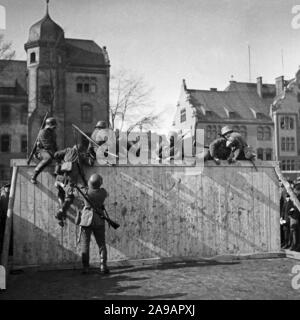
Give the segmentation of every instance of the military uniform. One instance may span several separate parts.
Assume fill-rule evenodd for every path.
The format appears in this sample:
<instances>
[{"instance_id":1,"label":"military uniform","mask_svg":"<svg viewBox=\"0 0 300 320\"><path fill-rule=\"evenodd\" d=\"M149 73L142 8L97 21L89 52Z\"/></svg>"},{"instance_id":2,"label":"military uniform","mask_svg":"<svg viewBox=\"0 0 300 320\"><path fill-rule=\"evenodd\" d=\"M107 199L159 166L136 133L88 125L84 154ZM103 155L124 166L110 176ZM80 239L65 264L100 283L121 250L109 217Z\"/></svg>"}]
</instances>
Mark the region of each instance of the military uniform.
<instances>
[{"instance_id":1,"label":"military uniform","mask_svg":"<svg viewBox=\"0 0 300 320\"><path fill-rule=\"evenodd\" d=\"M105 143L108 139L108 137L111 137L112 131L111 129L107 128L107 125L105 121L98 121L93 132L91 136L91 139L94 141L100 146ZM90 141L87 152L90 154L93 159L96 159L97 148L99 148L96 145L91 142Z\"/></svg>"},{"instance_id":2,"label":"military uniform","mask_svg":"<svg viewBox=\"0 0 300 320\"><path fill-rule=\"evenodd\" d=\"M108 196L107 191L103 188L101 188L102 182L101 176L95 174L90 177L86 194L88 198L91 203L93 208L97 208L97 212L92 208L93 216L91 224L88 226L82 226L81 229L82 234L81 236L82 262L84 270L83 272L86 273L88 272L89 264L89 255L91 235L92 234L94 235L96 242L99 248L100 262L100 271L104 273L109 273L107 265L107 250L105 238L105 220L101 217L104 213L103 212L103 208L104 202L107 196ZM90 204L85 201L85 207L83 210L82 215L84 215L84 209L87 208L91 209Z\"/></svg>"},{"instance_id":3,"label":"military uniform","mask_svg":"<svg viewBox=\"0 0 300 320\"><path fill-rule=\"evenodd\" d=\"M40 161L36 167L33 175L30 181L35 184L37 177L45 168L51 164L55 153L57 149L56 138L55 127L56 129L56 122L54 118L49 118L46 120L46 124L45 128L40 131L38 136L37 143L37 149L36 158Z\"/></svg>"},{"instance_id":4,"label":"military uniform","mask_svg":"<svg viewBox=\"0 0 300 320\"><path fill-rule=\"evenodd\" d=\"M82 183L85 184L85 180L84 175L82 168L82 164L89 165L88 157L84 156L84 154L80 152L80 146L76 146L55 152L55 160L61 163L59 172L56 177L55 185L58 190L58 196L59 202L61 207L55 217L60 221L60 225L63 226L63 220L65 219L67 211L73 202L75 197L74 196L74 184Z\"/></svg>"},{"instance_id":5,"label":"military uniform","mask_svg":"<svg viewBox=\"0 0 300 320\"><path fill-rule=\"evenodd\" d=\"M209 149L207 150L206 151L204 157L204 161L210 160L214 160L218 165L220 162L219 160L227 160L229 157L231 153L231 149L226 146L226 144L227 140L223 137L221 137L216 139L209 145Z\"/></svg>"}]
</instances>

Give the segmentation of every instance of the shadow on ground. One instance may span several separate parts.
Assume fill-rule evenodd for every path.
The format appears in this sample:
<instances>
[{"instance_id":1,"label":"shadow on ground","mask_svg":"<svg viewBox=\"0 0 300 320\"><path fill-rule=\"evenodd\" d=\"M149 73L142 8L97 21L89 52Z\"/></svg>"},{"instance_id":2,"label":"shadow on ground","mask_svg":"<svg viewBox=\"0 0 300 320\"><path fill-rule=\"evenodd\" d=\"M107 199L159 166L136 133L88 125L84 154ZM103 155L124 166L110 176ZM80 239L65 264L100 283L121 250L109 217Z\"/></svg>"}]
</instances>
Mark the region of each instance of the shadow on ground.
<instances>
[{"instance_id":1,"label":"shadow on ground","mask_svg":"<svg viewBox=\"0 0 300 320\"><path fill-rule=\"evenodd\" d=\"M238 264L238 262L226 262L222 263L213 261L207 262L191 262L169 263L141 266L134 266L130 265L126 266L112 267L110 275L102 275L98 273L96 269L92 269L89 275L82 275L80 270L42 271L35 272L27 270L23 272L16 272L10 275L8 289L0 294L0 300L17 299L25 300L48 299L60 300L64 299L115 300L133 300L164 299L184 299L188 293L179 291L177 287L174 291L167 294L159 294L155 295L151 287L155 281L155 274L163 272L165 270L184 273L185 267L209 267L213 265L221 265ZM133 294L129 294L131 290Z\"/></svg>"}]
</instances>

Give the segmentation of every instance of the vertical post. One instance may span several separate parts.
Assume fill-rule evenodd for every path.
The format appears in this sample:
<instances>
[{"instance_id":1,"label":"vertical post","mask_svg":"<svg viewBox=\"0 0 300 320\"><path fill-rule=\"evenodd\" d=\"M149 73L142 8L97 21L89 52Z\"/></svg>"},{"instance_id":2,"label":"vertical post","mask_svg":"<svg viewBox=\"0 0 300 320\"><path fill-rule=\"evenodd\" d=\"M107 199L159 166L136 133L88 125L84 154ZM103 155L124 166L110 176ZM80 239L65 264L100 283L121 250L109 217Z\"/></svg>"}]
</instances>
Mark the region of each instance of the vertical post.
<instances>
[{"instance_id":1,"label":"vertical post","mask_svg":"<svg viewBox=\"0 0 300 320\"><path fill-rule=\"evenodd\" d=\"M12 226L13 212L14 203L15 195L16 183L17 177L18 167L14 165L13 169L9 199L5 229L3 245L1 257L1 261L0 259L1 264L4 268L4 274L6 275L4 281L4 288L0 288L1 289L6 289L6 285L8 273L8 269L9 269L8 265L9 251L11 235Z\"/></svg>"}]
</instances>

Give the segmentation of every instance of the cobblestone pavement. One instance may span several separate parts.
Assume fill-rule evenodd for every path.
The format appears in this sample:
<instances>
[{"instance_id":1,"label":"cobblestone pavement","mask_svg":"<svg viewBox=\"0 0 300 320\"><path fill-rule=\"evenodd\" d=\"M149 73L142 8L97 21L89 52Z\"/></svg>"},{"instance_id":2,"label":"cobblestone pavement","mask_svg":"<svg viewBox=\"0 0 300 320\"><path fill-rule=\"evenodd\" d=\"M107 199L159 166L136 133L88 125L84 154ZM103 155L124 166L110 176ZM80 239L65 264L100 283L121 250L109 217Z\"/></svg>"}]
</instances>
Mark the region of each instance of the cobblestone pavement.
<instances>
[{"instance_id":1,"label":"cobblestone pavement","mask_svg":"<svg viewBox=\"0 0 300 320\"><path fill-rule=\"evenodd\" d=\"M0 293L0 299L99 299L104 300L109 299L113 300L120 299L130 300L151 299L183 299L271 299L300 299L300 290L294 290L291 285L292 273L292 267L300 262L300 261L285 258L281 259L245 260L233 262L215 263L195 263L166 264L142 266L116 267L111 269L111 274L107 276L101 275L94 272L88 275L81 275L80 270L26 272L10 276L9 287L6 291Z\"/></svg>"}]
</instances>

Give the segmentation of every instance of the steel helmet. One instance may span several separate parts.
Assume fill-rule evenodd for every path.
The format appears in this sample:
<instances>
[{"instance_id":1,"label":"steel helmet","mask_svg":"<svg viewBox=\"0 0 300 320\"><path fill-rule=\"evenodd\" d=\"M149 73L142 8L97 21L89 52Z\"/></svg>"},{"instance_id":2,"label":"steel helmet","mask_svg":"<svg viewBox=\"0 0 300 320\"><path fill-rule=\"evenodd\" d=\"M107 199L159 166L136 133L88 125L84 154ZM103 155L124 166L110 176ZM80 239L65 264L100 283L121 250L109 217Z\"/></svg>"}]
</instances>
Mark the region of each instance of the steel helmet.
<instances>
[{"instance_id":1,"label":"steel helmet","mask_svg":"<svg viewBox=\"0 0 300 320\"><path fill-rule=\"evenodd\" d=\"M102 121L98 121L95 127L96 128L103 129L107 127L106 121L100 120Z\"/></svg>"},{"instance_id":2,"label":"steel helmet","mask_svg":"<svg viewBox=\"0 0 300 320\"><path fill-rule=\"evenodd\" d=\"M221 130L221 135L223 136L234 131L233 130L230 126L224 126Z\"/></svg>"},{"instance_id":3,"label":"steel helmet","mask_svg":"<svg viewBox=\"0 0 300 320\"><path fill-rule=\"evenodd\" d=\"M91 175L88 182L88 186L92 189L99 189L101 186L103 182L103 181L102 177L98 174L94 174L92 175Z\"/></svg>"},{"instance_id":4,"label":"steel helmet","mask_svg":"<svg viewBox=\"0 0 300 320\"><path fill-rule=\"evenodd\" d=\"M46 127L52 128L56 128L57 124L56 119L52 117L48 118L46 120Z\"/></svg>"}]
</instances>

